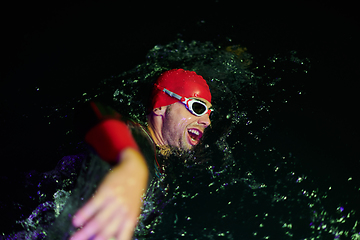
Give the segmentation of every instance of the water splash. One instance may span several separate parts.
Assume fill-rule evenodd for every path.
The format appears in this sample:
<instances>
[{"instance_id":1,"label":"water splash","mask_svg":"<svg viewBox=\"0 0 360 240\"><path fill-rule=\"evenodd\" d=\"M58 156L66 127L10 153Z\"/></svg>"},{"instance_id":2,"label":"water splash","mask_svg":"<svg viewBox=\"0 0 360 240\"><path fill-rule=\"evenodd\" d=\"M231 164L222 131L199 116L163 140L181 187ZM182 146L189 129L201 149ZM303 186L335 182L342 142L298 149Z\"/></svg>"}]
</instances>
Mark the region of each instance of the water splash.
<instances>
[{"instance_id":1,"label":"water splash","mask_svg":"<svg viewBox=\"0 0 360 240\"><path fill-rule=\"evenodd\" d=\"M322 179L313 173L306 158L293 149L298 145L296 141L279 133L279 120L276 120L286 106L306 95L301 81L295 81L307 75L310 69L310 61L306 58L299 57L296 51L274 55L265 59L250 55L241 45L217 46L210 42L186 41L179 39L164 45L156 45L147 54L145 62L128 71L104 80L94 90L67 104L55 114L64 114L77 102L85 102L97 97L109 99L118 111L129 116L142 124L146 123L147 100L152 82L164 71L174 68L182 68L195 71L203 76L208 81L213 97L214 114L211 128L207 129L202 143L192 152L174 152L168 159L161 159L167 173L160 179L154 179L150 186L140 222L135 233L135 239L175 239L183 237L194 239L215 239L221 237L227 239L315 239L319 238L348 239L359 239L358 214L355 210L357 202L335 196L343 192L339 185L326 179ZM58 189L59 199L49 203L57 215L65 202L68 193ZM41 228L41 223L28 220L29 236L34 229ZM359 194L359 189L350 181L346 181L354 196ZM152 221L146 222L147 217L152 213L156 213ZM161 188L167 193L161 195L157 190Z\"/></svg>"}]
</instances>

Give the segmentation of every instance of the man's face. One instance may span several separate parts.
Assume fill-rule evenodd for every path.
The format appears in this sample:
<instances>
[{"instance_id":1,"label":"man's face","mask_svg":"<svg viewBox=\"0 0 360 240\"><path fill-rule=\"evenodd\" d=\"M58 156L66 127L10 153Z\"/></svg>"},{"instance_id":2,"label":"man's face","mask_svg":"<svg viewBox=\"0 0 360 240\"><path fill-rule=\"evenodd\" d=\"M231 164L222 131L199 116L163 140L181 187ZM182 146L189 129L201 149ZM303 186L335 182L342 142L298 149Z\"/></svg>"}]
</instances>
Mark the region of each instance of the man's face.
<instances>
[{"instance_id":1,"label":"man's face","mask_svg":"<svg viewBox=\"0 0 360 240\"><path fill-rule=\"evenodd\" d=\"M209 126L211 122L207 113L199 117L194 115L188 111L184 104L177 102L168 106L165 114L163 120L162 137L166 145L174 146L186 150L190 149L194 146L198 144L204 132L205 128ZM207 100L199 98L195 98L206 103L207 107L210 108L211 104Z\"/></svg>"}]
</instances>

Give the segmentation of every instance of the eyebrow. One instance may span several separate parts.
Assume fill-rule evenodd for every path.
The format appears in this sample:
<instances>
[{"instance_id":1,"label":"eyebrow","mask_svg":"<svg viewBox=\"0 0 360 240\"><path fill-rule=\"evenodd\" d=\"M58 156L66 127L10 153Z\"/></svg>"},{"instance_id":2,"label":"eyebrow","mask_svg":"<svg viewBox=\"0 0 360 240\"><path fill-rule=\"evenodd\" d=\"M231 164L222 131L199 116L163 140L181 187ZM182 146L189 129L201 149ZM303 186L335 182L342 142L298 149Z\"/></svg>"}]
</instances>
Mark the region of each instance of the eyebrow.
<instances>
[{"instance_id":1,"label":"eyebrow","mask_svg":"<svg viewBox=\"0 0 360 240\"><path fill-rule=\"evenodd\" d=\"M195 100L199 101L205 104L205 105L207 104L203 101L199 99L195 98L193 99L197 99Z\"/></svg>"}]
</instances>

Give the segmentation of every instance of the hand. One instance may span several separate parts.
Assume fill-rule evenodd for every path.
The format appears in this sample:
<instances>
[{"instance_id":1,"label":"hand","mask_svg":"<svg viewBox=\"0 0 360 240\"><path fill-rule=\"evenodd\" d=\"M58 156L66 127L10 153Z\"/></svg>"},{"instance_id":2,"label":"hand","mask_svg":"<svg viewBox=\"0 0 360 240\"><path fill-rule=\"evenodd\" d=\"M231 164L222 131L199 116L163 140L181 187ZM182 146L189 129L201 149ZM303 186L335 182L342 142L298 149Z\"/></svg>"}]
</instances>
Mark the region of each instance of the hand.
<instances>
[{"instance_id":1,"label":"hand","mask_svg":"<svg viewBox=\"0 0 360 240\"><path fill-rule=\"evenodd\" d=\"M131 148L126 148L120 155L120 163L113 168L104 179L98 188L96 193L93 198L88 201L75 215L73 219L73 226L82 228L73 235L71 239L76 240L85 240L89 239L100 240L100 239L107 240L111 238L118 239L131 239L140 212L141 204L141 197L147 185L148 175L148 169L144 158L139 152Z\"/></svg>"}]
</instances>

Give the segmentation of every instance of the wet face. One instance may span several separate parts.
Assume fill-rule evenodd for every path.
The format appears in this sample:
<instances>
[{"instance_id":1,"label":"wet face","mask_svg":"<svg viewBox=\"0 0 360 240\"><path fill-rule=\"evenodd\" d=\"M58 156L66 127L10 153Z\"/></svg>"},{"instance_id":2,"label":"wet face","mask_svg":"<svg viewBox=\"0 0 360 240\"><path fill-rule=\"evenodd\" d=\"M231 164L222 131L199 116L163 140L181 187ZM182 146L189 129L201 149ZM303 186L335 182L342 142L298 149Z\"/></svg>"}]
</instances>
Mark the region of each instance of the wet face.
<instances>
[{"instance_id":1,"label":"wet face","mask_svg":"<svg viewBox=\"0 0 360 240\"><path fill-rule=\"evenodd\" d=\"M168 106L165 113L163 117L163 126L161 132L162 137L164 144L181 148L186 150L191 148L199 143L205 129L205 128L209 126L211 122L208 113L201 116L196 116L189 112L185 106L185 105L180 102L177 102ZM195 99L202 101L210 108L211 104L207 100L199 98Z\"/></svg>"}]
</instances>

